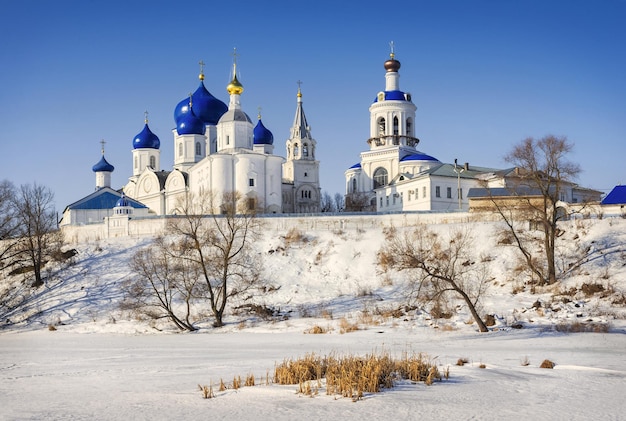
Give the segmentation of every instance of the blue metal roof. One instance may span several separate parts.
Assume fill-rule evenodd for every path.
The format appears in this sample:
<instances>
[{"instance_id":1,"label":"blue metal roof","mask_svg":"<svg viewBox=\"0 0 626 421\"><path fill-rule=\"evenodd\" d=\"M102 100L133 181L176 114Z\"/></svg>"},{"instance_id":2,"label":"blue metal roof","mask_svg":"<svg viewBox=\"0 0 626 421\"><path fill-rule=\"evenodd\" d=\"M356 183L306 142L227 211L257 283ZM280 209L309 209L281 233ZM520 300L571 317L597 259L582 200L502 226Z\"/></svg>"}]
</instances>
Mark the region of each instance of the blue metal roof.
<instances>
[{"instance_id":1,"label":"blue metal roof","mask_svg":"<svg viewBox=\"0 0 626 421\"><path fill-rule=\"evenodd\" d=\"M357 163L355 164L348 169L353 169L362 168L361 163Z\"/></svg>"},{"instance_id":2,"label":"blue metal roof","mask_svg":"<svg viewBox=\"0 0 626 421\"><path fill-rule=\"evenodd\" d=\"M67 209L74 210L81 209L85 210L108 209L114 208L122 196L122 194L108 187L104 187L76 202L67 206ZM128 202L128 206L135 208L146 208L146 206L139 202L125 196L126 201Z\"/></svg>"},{"instance_id":3,"label":"blue metal roof","mask_svg":"<svg viewBox=\"0 0 626 421\"><path fill-rule=\"evenodd\" d=\"M439 162L439 160L429 155L422 153L418 153L414 154L408 155L404 157L399 161L434 161Z\"/></svg>"},{"instance_id":4,"label":"blue metal roof","mask_svg":"<svg viewBox=\"0 0 626 421\"><path fill-rule=\"evenodd\" d=\"M601 203L602 205L619 204L626 204L626 185L619 185L614 187L612 191L603 199Z\"/></svg>"}]
</instances>

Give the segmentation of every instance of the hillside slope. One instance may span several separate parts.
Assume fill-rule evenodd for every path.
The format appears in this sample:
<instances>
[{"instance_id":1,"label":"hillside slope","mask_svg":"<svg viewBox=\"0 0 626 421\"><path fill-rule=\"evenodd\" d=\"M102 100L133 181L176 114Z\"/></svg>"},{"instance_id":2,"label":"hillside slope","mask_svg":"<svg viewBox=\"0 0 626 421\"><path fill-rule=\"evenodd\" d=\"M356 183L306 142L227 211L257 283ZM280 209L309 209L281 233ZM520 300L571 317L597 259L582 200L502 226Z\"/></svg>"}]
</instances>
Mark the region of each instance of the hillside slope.
<instances>
[{"instance_id":1,"label":"hillside slope","mask_svg":"<svg viewBox=\"0 0 626 421\"><path fill-rule=\"evenodd\" d=\"M401 324L422 327L476 330L465 305L454 297L444 303L453 312L450 317L437 319L431 314L432 303L411 301L409 294L410 273L383 272L376 264L376 256L386 238L380 227L355 231L301 231L298 238L286 237L286 232L265 232L253 246L262 260L266 288L231 303L223 330L246 329L305 330L317 325L328 331L340 332L348 326L359 328ZM519 252L514 246L501 244L501 225L497 223L448 224L432 225L428 227L443 236L451 230L469 229L474 241L475 259L487 267L491 279L481 301L481 313L495 315L495 329L527 327L579 329L586 324L594 329L624 329L626 314L626 219L621 219L567 221L563 223L558 249L558 263L561 268L571 268L557 285L541 288L528 285L526 275L520 271ZM28 330L45 328L51 325L64 330L79 332L101 331L127 333L174 330L165 320L149 320L133 310L123 309L124 286L132 276L128 263L135 251L149 244L150 238L124 238L84 244L76 247L78 253L69 263L48 265L46 285L38 289L30 289L24 275L4 276L0 286L2 330ZM194 323L201 329L212 329L209 311L201 310ZM233 311L236 307L258 311Z\"/></svg>"}]
</instances>

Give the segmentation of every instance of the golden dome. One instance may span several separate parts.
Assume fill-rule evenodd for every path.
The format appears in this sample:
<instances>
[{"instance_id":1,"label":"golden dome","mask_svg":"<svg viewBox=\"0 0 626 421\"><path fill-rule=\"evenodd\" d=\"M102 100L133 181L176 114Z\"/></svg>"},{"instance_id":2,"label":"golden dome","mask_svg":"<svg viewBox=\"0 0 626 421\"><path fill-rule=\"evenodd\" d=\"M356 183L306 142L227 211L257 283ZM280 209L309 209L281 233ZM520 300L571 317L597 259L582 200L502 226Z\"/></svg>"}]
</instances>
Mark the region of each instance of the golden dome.
<instances>
[{"instance_id":1,"label":"golden dome","mask_svg":"<svg viewBox=\"0 0 626 421\"><path fill-rule=\"evenodd\" d=\"M244 89L243 87L235 75L232 80L227 86L227 90L230 95L234 94L241 95Z\"/></svg>"}]
</instances>

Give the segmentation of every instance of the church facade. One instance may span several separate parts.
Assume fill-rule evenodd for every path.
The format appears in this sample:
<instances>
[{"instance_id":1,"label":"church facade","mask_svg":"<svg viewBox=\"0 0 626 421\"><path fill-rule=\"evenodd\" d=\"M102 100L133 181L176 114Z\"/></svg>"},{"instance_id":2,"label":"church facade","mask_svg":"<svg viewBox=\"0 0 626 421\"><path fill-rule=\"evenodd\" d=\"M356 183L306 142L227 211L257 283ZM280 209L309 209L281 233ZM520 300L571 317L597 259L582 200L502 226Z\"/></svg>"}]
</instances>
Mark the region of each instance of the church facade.
<instances>
[{"instance_id":1,"label":"church facade","mask_svg":"<svg viewBox=\"0 0 626 421\"><path fill-rule=\"evenodd\" d=\"M196 91L177 105L174 112L176 127L172 130L174 154L174 161L172 170L162 170L160 160L161 141L150 129L147 118L143 129L133 140L133 173L123 190L126 196L144 204L156 215L177 214L177 203L189 193L196 195L209 191L215 199L213 213L223 212L221 200L224 194L238 192L243 198L248 209L260 213L314 213L320 211L319 161L315 157L316 142L312 137L303 109L301 89L298 89L296 111L290 138L286 142L287 158L274 154L274 138L272 132L265 127L259 114L255 125L242 108L241 99L244 89L237 76L236 61L233 65L232 81L227 86L229 101L227 105L209 93L204 84L204 73L200 73L200 84Z\"/></svg>"},{"instance_id":2,"label":"church facade","mask_svg":"<svg viewBox=\"0 0 626 421\"><path fill-rule=\"evenodd\" d=\"M390 58L384 62L385 74L385 89L378 92L370 108L370 136L367 142L369 149L361 152L359 161L345 171L346 193L346 210L355 211L390 212L417 211L470 211L470 197L475 202L477 197L485 194L485 187L492 189L510 188L517 176L516 168L501 169L477 166L469 163L445 163L417 149L420 142L416 135L416 107L410 94L400 89L400 62L396 59L392 48ZM567 203L580 203L584 201L599 201L600 192L582 188L572 183L566 183L560 199Z\"/></svg>"}]
</instances>

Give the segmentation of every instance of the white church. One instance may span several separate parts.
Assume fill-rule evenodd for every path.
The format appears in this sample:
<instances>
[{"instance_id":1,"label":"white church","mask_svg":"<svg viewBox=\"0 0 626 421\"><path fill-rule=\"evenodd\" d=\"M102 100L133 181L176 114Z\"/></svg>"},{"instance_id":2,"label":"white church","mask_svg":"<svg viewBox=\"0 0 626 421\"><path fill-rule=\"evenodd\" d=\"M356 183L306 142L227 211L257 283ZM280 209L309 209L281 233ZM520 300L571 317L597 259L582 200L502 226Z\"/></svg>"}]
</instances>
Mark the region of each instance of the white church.
<instances>
[{"instance_id":1,"label":"white church","mask_svg":"<svg viewBox=\"0 0 626 421\"><path fill-rule=\"evenodd\" d=\"M319 162L316 158L316 141L312 136L303 108L302 93L298 87L295 117L290 137L286 142L287 158L274 154L274 136L263 124L259 113L256 126L242 108L241 99L244 89L237 76L237 64L234 60L231 82L225 87L229 95L228 105L212 95L204 85L203 65L201 61L200 84L193 94L179 102L174 111L176 127L172 130L174 154L173 168L166 170L161 168L160 152L161 144L160 138L150 130L146 113L145 124L141 132L134 137L132 155L133 173L120 193L112 189L110 183L113 168L104 157L92 168L96 175L96 192L66 207L60 225L75 225L101 222L104 216L114 214L112 199L125 199L123 203L135 214L160 215L176 214L177 202L188 193L196 194L209 190L219 202L224 193L238 192L243 196L249 209L261 214L284 213L315 213L320 211ZM216 203L215 213L221 212L221 203ZM112 196L103 201L105 193Z\"/></svg>"},{"instance_id":2,"label":"white church","mask_svg":"<svg viewBox=\"0 0 626 421\"><path fill-rule=\"evenodd\" d=\"M468 163L445 163L417 149L420 140L416 137L416 106L412 101L411 94L400 89L400 62L394 58L393 43L390 58L384 62L385 74L385 89L378 92L370 108L370 135L367 141L369 149L361 152L359 161L345 171L346 189L346 211L394 212L419 211L470 211L470 199L479 199L486 194L485 183L494 192L501 194L511 194L506 188L516 177L516 168L500 169L475 166ZM562 193L561 201L569 203L579 203L585 201L599 201L600 192L580 187L574 184L568 184Z\"/></svg>"}]
</instances>

